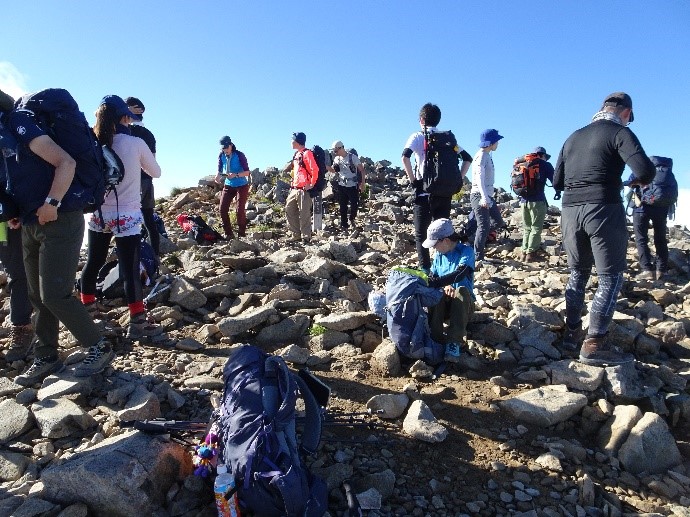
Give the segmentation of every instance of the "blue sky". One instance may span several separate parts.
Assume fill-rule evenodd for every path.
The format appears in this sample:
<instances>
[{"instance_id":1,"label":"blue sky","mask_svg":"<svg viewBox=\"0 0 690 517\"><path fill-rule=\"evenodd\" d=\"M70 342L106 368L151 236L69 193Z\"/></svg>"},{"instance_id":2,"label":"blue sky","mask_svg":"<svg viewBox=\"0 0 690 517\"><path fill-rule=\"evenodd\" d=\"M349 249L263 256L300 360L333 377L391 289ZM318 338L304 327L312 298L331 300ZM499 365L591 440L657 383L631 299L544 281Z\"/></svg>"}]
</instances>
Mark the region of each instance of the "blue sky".
<instances>
[{"instance_id":1,"label":"blue sky","mask_svg":"<svg viewBox=\"0 0 690 517\"><path fill-rule=\"evenodd\" d=\"M461 145L474 155L482 129L495 127L506 137L494 155L499 185L506 186L514 157L542 144L556 160L561 145L572 131L587 124L607 94L621 89L632 95L636 120L631 126L648 153L673 157L675 172L683 190L679 219L690 226L690 194L689 97L690 5L687 1L600 0L496 2L351 0L347 2L300 2L142 1L92 2L33 0L4 6L7 14L15 5L17 16L0 31L0 88L14 94L58 86L70 90L89 120L104 94L137 95L146 105L145 122L158 138L158 158L164 173L155 183L158 195L166 195L171 187L195 186L199 177L215 172L219 138L227 133L247 156L251 168L284 165L291 157L290 135L294 131L305 131L309 145L329 146L336 138L374 160L387 159L398 165L406 138L418 128L418 109L428 100L442 107L441 129L453 129Z\"/></svg>"}]
</instances>

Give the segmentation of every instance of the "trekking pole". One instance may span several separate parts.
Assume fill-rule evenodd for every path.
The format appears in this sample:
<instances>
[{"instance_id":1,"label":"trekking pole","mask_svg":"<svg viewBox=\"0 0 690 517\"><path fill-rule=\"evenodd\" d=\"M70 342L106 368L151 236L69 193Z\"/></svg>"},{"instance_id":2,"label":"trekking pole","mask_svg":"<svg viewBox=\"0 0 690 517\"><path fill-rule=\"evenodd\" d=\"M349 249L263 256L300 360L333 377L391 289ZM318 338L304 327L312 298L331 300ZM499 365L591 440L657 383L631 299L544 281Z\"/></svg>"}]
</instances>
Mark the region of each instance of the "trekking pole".
<instances>
[{"instance_id":1,"label":"trekking pole","mask_svg":"<svg viewBox=\"0 0 690 517\"><path fill-rule=\"evenodd\" d=\"M345 492L348 506L348 517L362 517L363 513L360 504L352 490L351 485L347 481L343 483L343 487Z\"/></svg>"},{"instance_id":2,"label":"trekking pole","mask_svg":"<svg viewBox=\"0 0 690 517\"><path fill-rule=\"evenodd\" d=\"M120 426L124 428L133 428L140 431L152 434L167 434L173 431L201 432L206 430L209 422L201 421L182 421L158 419L152 420L133 420L120 422Z\"/></svg>"},{"instance_id":3,"label":"trekking pole","mask_svg":"<svg viewBox=\"0 0 690 517\"><path fill-rule=\"evenodd\" d=\"M325 417L326 420L333 420L341 418L350 418L354 417L363 416L379 415L384 414L385 411L383 409L379 409L375 411L368 409L367 411L361 412L339 413L335 412L330 414L326 414Z\"/></svg>"}]
</instances>

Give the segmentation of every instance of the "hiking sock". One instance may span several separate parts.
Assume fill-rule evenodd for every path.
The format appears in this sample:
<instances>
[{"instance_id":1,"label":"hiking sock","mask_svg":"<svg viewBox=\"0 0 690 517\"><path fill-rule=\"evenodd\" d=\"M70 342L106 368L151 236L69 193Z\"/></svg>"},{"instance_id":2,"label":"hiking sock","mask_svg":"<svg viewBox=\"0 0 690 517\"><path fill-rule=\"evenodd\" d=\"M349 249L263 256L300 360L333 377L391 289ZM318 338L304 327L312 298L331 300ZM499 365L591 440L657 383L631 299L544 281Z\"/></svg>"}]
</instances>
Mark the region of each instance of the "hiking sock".
<instances>
[{"instance_id":1,"label":"hiking sock","mask_svg":"<svg viewBox=\"0 0 690 517\"><path fill-rule=\"evenodd\" d=\"M145 309L143 301L138 301L140 302L136 302L130 303L128 305L129 312L130 314L130 318L132 318L141 313L142 315L145 311Z\"/></svg>"}]
</instances>

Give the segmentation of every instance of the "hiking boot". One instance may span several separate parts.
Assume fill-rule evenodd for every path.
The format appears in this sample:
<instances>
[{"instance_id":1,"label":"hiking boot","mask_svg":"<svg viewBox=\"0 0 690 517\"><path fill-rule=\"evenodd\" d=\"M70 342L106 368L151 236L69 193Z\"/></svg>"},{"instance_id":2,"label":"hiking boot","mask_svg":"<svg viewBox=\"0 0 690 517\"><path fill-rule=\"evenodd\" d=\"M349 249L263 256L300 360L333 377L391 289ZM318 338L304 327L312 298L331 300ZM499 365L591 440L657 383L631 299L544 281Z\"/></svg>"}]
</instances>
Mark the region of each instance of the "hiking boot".
<instances>
[{"instance_id":1,"label":"hiking boot","mask_svg":"<svg viewBox=\"0 0 690 517\"><path fill-rule=\"evenodd\" d=\"M33 329L31 324L20 326L12 326L10 333L10 345L4 359L9 363L19 360L24 360L31 350L33 337Z\"/></svg>"},{"instance_id":2,"label":"hiking boot","mask_svg":"<svg viewBox=\"0 0 690 517\"><path fill-rule=\"evenodd\" d=\"M619 347L610 344L607 339L607 336L600 336L585 339L580 352L579 361L584 364L595 366L615 366L633 362L635 359L633 355L622 351Z\"/></svg>"},{"instance_id":3,"label":"hiking boot","mask_svg":"<svg viewBox=\"0 0 690 517\"><path fill-rule=\"evenodd\" d=\"M145 313L140 313L130 318L127 331L126 338L133 341L144 340L157 336L163 333L164 329L160 326L147 320Z\"/></svg>"},{"instance_id":4,"label":"hiking boot","mask_svg":"<svg viewBox=\"0 0 690 517\"><path fill-rule=\"evenodd\" d=\"M655 272L651 270L645 270L638 274L636 278L638 280L649 280L653 281L656 279Z\"/></svg>"},{"instance_id":5,"label":"hiking boot","mask_svg":"<svg viewBox=\"0 0 690 517\"><path fill-rule=\"evenodd\" d=\"M99 342L88 349L87 357L79 364L75 367L74 374L77 377L85 377L99 373L105 369L114 359L116 355L112 349L109 342L102 337Z\"/></svg>"},{"instance_id":6,"label":"hiking boot","mask_svg":"<svg viewBox=\"0 0 690 517\"><path fill-rule=\"evenodd\" d=\"M49 375L53 373L58 373L64 369L64 365L58 357L42 358L36 357L31 365L24 373L17 376L14 380L15 383L25 387L32 386L42 381Z\"/></svg>"},{"instance_id":7,"label":"hiking boot","mask_svg":"<svg viewBox=\"0 0 690 517\"><path fill-rule=\"evenodd\" d=\"M561 345L564 350L571 352L575 352L579 348L580 344L584 337L584 333L582 327L582 322L581 322L572 330L566 323L566 327Z\"/></svg>"},{"instance_id":8,"label":"hiking boot","mask_svg":"<svg viewBox=\"0 0 690 517\"><path fill-rule=\"evenodd\" d=\"M455 343L447 343L445 346L445 351L444 360L447 362L451 362L455 363L459 362L460 358L460 348L459 344Z\"/></svg>"},{"instance_id":9,"label":"hiking boot","mask_svg":"<svg viewBox=\"0 0 690 517\"><path fill-rule=\"evenodd\" d=\"M516 254L516 260L520 261L520 262L524 261L525 257L526 254L525 254L524 250L521 249L520 248Z\"/></svg>"},{"instance_id":10,"label":"hiking boot","mask_svg":"<svg viewBox=\"0 0 690 517\"><path fill-rule=\"evenodd\" d=\"M299 242L302 240L300 235L294 234L288 239L288 242Z\"/></svg>"}]
</instances>

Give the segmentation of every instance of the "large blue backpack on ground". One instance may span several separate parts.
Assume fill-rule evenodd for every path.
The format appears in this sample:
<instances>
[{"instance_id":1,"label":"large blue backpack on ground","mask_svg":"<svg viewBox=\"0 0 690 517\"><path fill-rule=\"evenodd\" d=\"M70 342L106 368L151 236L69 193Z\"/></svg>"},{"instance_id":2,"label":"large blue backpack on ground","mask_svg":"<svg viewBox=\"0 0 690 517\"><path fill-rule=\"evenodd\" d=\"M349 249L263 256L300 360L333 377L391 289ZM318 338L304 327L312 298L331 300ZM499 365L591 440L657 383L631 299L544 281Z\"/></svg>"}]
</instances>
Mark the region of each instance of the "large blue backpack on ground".
<instances>
[{"instance_id":1,"label":"large blue backpack on ground","mask_svg":"<svg viewBox=\"0 0 690 517\"><path fill-rule=\"evenodd\" d=\"M67 90L54 88L41 91L21 97L15 104L15 111L30 115L43 130L51 138L76 161L75 175L70 187L61 202L60 211L77 211L92 212L102 205L108 188L120 182L124 174L124 168L119 158L110 148L99 144L83 113L79 109L78 104ZM55 169L51 166L34 168L30 171L22 169L25 162L24 155L32 153L27 146L19 146L18 155L19 173L11 179L9 191L21 206L41 205L52 184Z\"/></svg>"},{"instance_id":2,"label":"large blue backpack on ground","mask_svg":"<svg viewBox=\"0 0 690 517\"><path fill-rule=\"evenodd\" d=\"M427 276L421 271L409 268L396 267L389 272L386 284L386 304L387 326L390 337L400 354L411 359L421 359L429 365L436 365L443 360L445 347L431 338L427 314L423 307L434 306L441 301L443 294L441 289L428 287Z\"/></svg>"},{"instance_id":3,"label":"large blue backpack on ground","mask_svg":"<svg viewBox=\"0 0 690 517\"><path fill-rule=\"evenodd\" d=\"M245 345L233 354L224 367L224 390L220 410L219 424L220 432L219 441L221 450L219 463L224 463L234 476L242 514L261 516L320 517L327 511L327 487L322 480L312 475L300 457L300 450L308 454L316 453L321 433L321 412L315 398L302 379L290 371L280 356L269 356L255 346ZM304 428L298 447L295 425L295 407L298 390L301 394L306 408Z\"/></svg>"},{"instance_id":4,"label":"large blue backpack on ground","mask_svg":"<svg viewBox=\"0 0 690 517\"><path fill-rule=\"evenodd\" d=\"M652 183L643 187L641 191L641 200L643 204L665 207L669 207L675 204L678 198L678 186L677 181L672 171L673 161L671 158L656 156L649 156L656 168L656 173Z\"/></svg>"}]
</instances>

